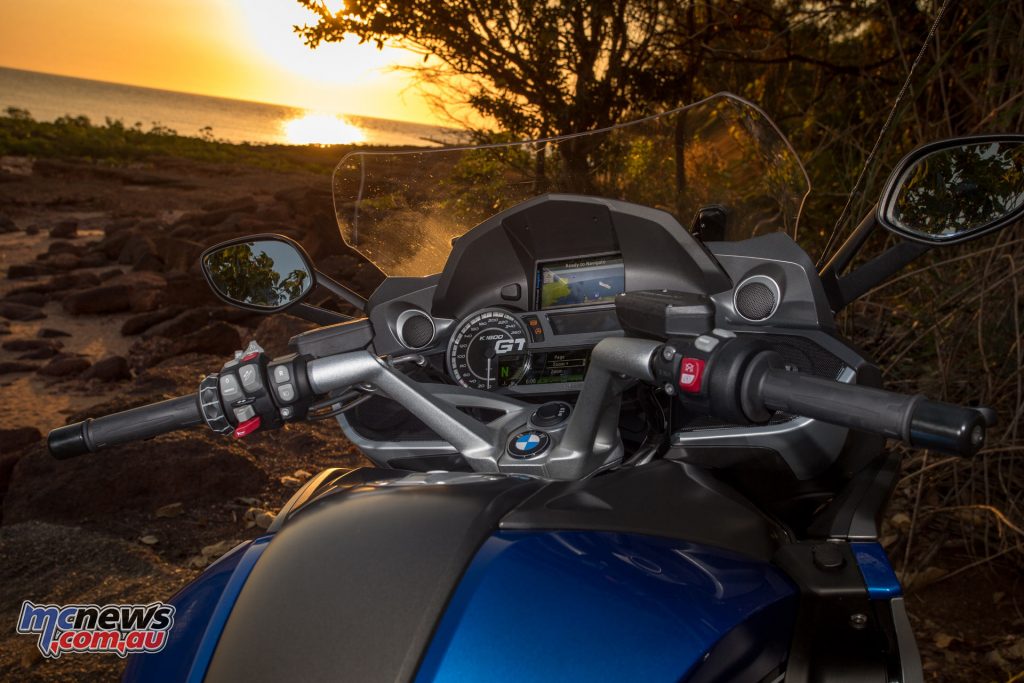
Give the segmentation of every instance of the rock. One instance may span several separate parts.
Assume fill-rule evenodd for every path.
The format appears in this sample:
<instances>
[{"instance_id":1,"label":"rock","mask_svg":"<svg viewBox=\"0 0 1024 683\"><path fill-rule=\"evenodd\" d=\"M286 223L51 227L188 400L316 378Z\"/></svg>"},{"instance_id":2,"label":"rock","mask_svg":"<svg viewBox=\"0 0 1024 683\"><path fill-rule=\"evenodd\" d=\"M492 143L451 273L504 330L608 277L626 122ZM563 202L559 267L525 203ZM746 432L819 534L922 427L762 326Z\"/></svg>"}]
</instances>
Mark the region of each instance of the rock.
<instances>
[{"instance_id":1,"label":"rock","mask_svg":"<svg viewBox=\"0 0 1024 683\"><path fill-rule=\"evenodd\" d=\"M78 221L73 219L59 221L49 232L50 237L55 238L65 238L77 235L78 225Z\"/></svg>"},{"instance_id":2,"label":"rock","mask_svg":"<svg viewBox=\"0 0 1024 683\"><path fill-rule=\"evenodd\" d=\"M226 553L236 546L240 542L233 540L226 540L203 547L200 551L200 555L209 562L213 561Z\"/></svg>"},{"instance_id":3,"label":"rock","mask_svg":"<svg viewBox=\"0 0 1024 683\"><path fill-rule=\"evenodd\" d=\"M265 530L269 528L276 518L276 515L267 511L261 511L255 516L254 521L255 525L261 529Z\"/></svg>"},{"instance_id":4,"label":"rock","mask_svg":"<svg viewBox=\"0 0 1024 683\"><path fill-rule=\"evenodd\" d=\"M37 337L46 339L47 338L70 337L70 333L60 330L52 328L40 328L37 333Z\"/></svg>"},{"instance_id":5,"label":"rock","mask_svg":"<svg viewBox=\"0 0 1024 683\"><path fill-rule=\"evenodd\" d=\"M122 336L130 336L142 333L149 329L155 325L171 319L181 314L184 309L180 306L169 306L160 308L151 312L142 313L134 316L126 320L122 325L121 332Z\"/></svg>"},{"instance_id":6,"label":"rock","mask_svg":"<svg viewBox=\"0 0 1024 683\"><path fill-rule=\"evenodd\" d=\"M63 347L63 343L56 340L35 338L37 339L13 339L3 342L0 346L4 350L16 352L23 351L36 350L42 348L48 348L59 349Z\"/></svg>"},{"instance_id":7,"label":"rock","mask_svg":"<svg viewBox=\"0 0 1024 683\"><path fill-rule=\"evenodd\" d=\"M138 541L146 545L155 545L159 543L159 539L153 535L144 535L139 538Z\"/></svg>"},{"instance_id":8,"label":"rock","mask_svg":"<svg viewBox=\"0 0 1024 683\"><path fill-rule=\"evenodd\" d=\"M137 289L161 289L167 286L167 280L162 274L151 272L132 272L128 273L121 273L107 281L106 284L111 285L128 285Z\"/></svg>"},{"instance_id":9,"label":"rock","mask_svg":"<svg viewBox=\"0 0 1024 683\"><path fill-rule=\"evenodd\" d=\"M211 321L210 310L205 308L184 311L170 319L152 326L143 334L144 338L162 337L175 338L192 332L207 324Z\"/></svg>"},{"instance_id":10,"label":"rock","mask_svg":"<svg viewBox=\"0 0 1024 683\"><path fill-rule=\"evenodd\" d=\"M46 294L38 292L21 292L9 294L4 297L3 301L41 308L47 303L49 297Z\"/></svg>"},{"instance_id":11,"label":"rock","mask_svg":"<svg viewBox=\"0 0 1024 683\"><path fill-rule=\"evenodd\" d=\"M36 225L30 225L25 228L26 235L33 236L39 234L40 228Z\"/></svg>"},{"instance_id":12,"label":"rock","mask_svg":"<svg viewBox=\"0 0 1024 683\"><path fill-rule=\"evenodd\" d=\"M6 318L10 320L23 321L42 319L47 317L43 311L36 307L12 302L0 301L0 317Z\"/></svg>"},{"instance_id":13,"label":"rock","mask_svg":"<svg viewBox=\"0 0 1024 683\"><path fill-rule=\"evenodd\" d=\"M279 480L282 485L289 488L298 488L302 483L300 480L292 476L286 476L282 476Z\"/></svg>"},{"instance_id":14,"label":"rock","mask_svg":"<svg viewBox=\"0 0 1024 683\"><path fill-rule=\"evenodd\" d=\"M68 295L62 302L64 310L73 315L122 312L130 309L130 303L132 288L125 284L106 284Z\"/></svg>"},{"instance_id":15,"label":"rock","mask_svg":"<svg viewBox=\"0 0 1024 683\"><path fill-rule=\"evenodd\" d=\"M160 507L155 511L154 516L158 518L171 518L179 516L184 513L184 508L182 502L174 502Z\"/></svg>"},{"instance_id":16,"label":"rock","mask_svg":"<svg viewBox=\"0 0 1024 683\"><path fill-rule=\"evenodd\" d=\"M82 248L79 246L65 240L55 240L48 247L47 252L52 255L60 253L70 253L81 256Z\"/></svg>"},{"instance_id":17,"label":"rock","mask_svg":"<svg viewBox=\"0 0 1024 683\"><path fill-rule=\"evenodd\" d=\"M113 268L99 274L99 280L105 282L110 280L115 277L122 275L125 272L119 268Z\"/></svg>"},{"instance_id":18,"label":"rock","mask_svg":"<svg viewBox=\"0 0 1024 683\"><path fill-rule=\"evenodd\" d=\"M53 269L47 265L37 264L17 264L9 266L7 274L8 279L18 279L48 275L53 273Z\"/></svg>"},{"instance_id":19,"label":"rock","mask_svg":"<svg viewBox=\"0 0 1024 683\"><path fill-rule=\"evenodd\" d=\"M86 370L82 375L82 379L95 379L107 382L131 379L131 374L128 362L124 357L116 355L111 355L98 361Z\"/></svg>"},{"instance_id":20,"label":"rock","mask_svg":"<svg viewBox=\"0 0 1024 683\"><path fill-rule=\"evenodd\" d=\"M69 273L58 275L53 278L46 285L50 291L60 291L75 288L84 288L97 286L101 283L99 277L93 273L84 272L82 273Z\"/></svg>"},{"instance_id":21,"label":"rock","mask_svg":"<svg viewBox=\"0 0 1024 683\"><path fill-rule=\"evenodd\" d=\"M81 259L76 255L69 253L60 253L47 260L48 264L60 270L73 270L80 267Z\"/></svg>"},{"instance_id":22,"label":"rock","mask_svg":"<svg viewBox=\"0 0 1024 683\"><path fill-rule=\"evenodd\" d=\"M283 355L289 352L288 342L293 336L318 327L313 323L309 322L291 315L280 313L264 317L253 334L255 339L267 352L272 357Z\"/></svg>"},{"instance_id":23,"label":"rock","mask_svg":"<svg viewBox=\"0 0 1024 683\"><path fill-rule=\"evenodd\" d=\"M216 321L192 333L178 339L173 342L170 352L172 356L181 355L187 353L202 353L220 356L230 356L233 352L241 347L241 338L236 328L229 324L221 321Z\"/></svg>"},{"instance_id":24,"label":"rock","mask_svg":"<svg viewBox=\"0 0 1024 683\"><path fill-rule=\"evenodd\" d=\"M0 336L7 335L11 334L10 326L9 322L5 321L0 321Z\"/></svg>"},{"instance_id":25,"label":"rock","mask_svg":"<svg viewBox=\"0 0 1024 683\"><path fill-rule=\"evenodd\" d=\"M240 496L235 498L236 502L247 505L251 507L259 504L259 499L252 497L246 497Z\"/></svg>"},{"instance_id":26,"label":"rock","mask_svg":"<svg viewBox=\"0 0 1024 683\"><path fill-rule=\"evenodd\" d=\"M40 366L37 364L14 361L0 361L0 375L12 374L26 372L31 372L39 370Z\"/></svg>"},{"instance_id":27,"label":"rock","mask_svg":"<svg viewBox=\"0 0 1024 683\"><path fill-rule=\"evenodd\" d=\"M14 221L4 214L0 214L0 233L7 233L16 232L18 229Z\"/></svg>"},{"instance_id":28,"label":"rock","mask_svg":"<svg viewBox=\"0 0 1024 683\"><path fill-rule=\"evenodd\" d=\"M301 470L296 470L293 474L293 476L301 481L305 481L311 478L312 474L305 470L299 469Z\"/></svg>"},{"instance_id":29,"label":"rock","mask_svg":"<svg viewBox=\"0 0 1024 683\"><path fill-rule=\"evenodd\" d=\"M135 271L151 271L158 272L165 269L165 265L162 258L158 255L154 253L148 253L141 257L132 264Z\"/></svg>"},{"instance_id":30,"label":"rock","mask_svg":"<svg viewBox=\"0 0 1024 683\"><path fill-rule=\"evenodd\" d=\"M103 254L97 253L90 253L82 256L79 262L79 268L92 268L101 267L107 264L108 261Z\"/></svg>"},{"instance_id":31,"label":"rock","mask_svg":"<svg viewBox=\"0 0 1024 683\"><path fill-rule=\"evenodd\" d=\"M23 353L18 356L18 360L44 360L53 358L61 353L56 348L48 347L42 347L40 348L31 350L27 352Z\"/></svg>"},{"instance_id":32,"label":"rock","mask_svg":"<svg viewBox=\"0 0 1024 683\"><path fill-rule=\"evenodd\" d=\"M15 427L17 428L0 429L0 453L9 453L20 450L25 447L42 440L42 436L39 430L34 427Z\"/></svg>"},{"instance_id":33,"label":"rock","mask_svg":"<svg viewBox=\"0 0 1024 683\"><path fill-rule=\"evenodd\" d=\"M66 377L79 374L86 370L91 366L87 359L73 356L58 356L49 362L37 371L40 375L52 377Z\"/></svg>"},{"instance_id":34,"label":"rock","mask_svg":"<svg viewBox=\"0 0 1024 683\"><path fill-rule=\"evenodd\" d=\"M134 265L145 257L150 255L155 256L157 252L154 241L145 235L135 233L129 235L117 256L118 263L125 265Z\"/></svg>"}]
</instances>

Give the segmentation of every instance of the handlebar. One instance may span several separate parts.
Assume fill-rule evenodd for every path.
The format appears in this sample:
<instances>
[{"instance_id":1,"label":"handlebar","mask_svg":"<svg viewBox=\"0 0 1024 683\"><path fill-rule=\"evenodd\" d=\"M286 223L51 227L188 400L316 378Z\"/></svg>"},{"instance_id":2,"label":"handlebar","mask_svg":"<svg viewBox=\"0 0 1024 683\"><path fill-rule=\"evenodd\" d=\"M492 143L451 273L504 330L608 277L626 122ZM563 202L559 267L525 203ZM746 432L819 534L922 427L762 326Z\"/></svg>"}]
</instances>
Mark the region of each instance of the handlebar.
<instances>
[{"instance_id":1,"label":"handlebar","mask_svg":"<svg viewBox=\"0 0 1024 683\"><path fill-rule=\"evenodd\" d=\"M66 459L90 453L105 447L149 438L172 431L202 423L202 418L197 394L190 394L93 419L89 419L52 430L48 437L48 449L53 456L59 459Z\"/></svg>"},{"instance_id":2,"label":"handlebar","mask_svg":"<svg viewBox=\"0 0 1024 683\"><path fill-rule=\"evenodd\" d=\"M854 429L880 434L915 446L967 457L973 456L985 443L986 416L979 410L928 400L920 395L906 395L880 389L843 383L819 377L777 369L767 369L751 387L767 408L812 418Z\"/></svg>"}]
</instances>

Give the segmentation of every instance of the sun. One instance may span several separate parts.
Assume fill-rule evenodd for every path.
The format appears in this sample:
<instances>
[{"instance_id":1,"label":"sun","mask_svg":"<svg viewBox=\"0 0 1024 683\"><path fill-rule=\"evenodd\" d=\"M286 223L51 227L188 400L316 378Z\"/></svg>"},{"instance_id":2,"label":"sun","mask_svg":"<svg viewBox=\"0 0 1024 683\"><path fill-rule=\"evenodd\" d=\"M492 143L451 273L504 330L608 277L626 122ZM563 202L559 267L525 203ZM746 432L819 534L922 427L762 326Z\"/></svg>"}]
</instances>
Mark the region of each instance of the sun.
<instances>
[{"instance_id":1,"label":"sun","mask_svg":"<svg viewBox=\"0 0 1024 683\"><path fill-rule=\"evenodd\" d=\"M350 123L341 116L309 112L302 116L283 122L282 127L285 138L289 144L303 145L314 144L320 145L349 144L365 142L364 132L358 127Z\"/></svg>"}]
</instances>

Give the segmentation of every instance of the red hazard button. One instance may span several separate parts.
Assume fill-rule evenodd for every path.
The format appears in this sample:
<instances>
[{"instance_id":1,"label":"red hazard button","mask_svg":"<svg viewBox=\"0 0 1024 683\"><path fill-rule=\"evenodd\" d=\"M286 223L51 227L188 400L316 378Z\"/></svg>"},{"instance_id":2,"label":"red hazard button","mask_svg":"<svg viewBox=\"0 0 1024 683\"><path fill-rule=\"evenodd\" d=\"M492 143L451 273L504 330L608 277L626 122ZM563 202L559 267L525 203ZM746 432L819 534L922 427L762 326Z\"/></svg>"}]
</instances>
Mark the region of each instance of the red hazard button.
<instances>
[{"instance_id":1,"label":"red hazard button","mask_svg":"<svg viewBox=\"0 0 1024 683\"><path fill-rule=\"evenodd\" d=\"M704 359L692 358L683 358L680 365L679 387L682 391L690 393L699 393L701 389L702 379L705 363Z\"/></svg>"}]
</instances>

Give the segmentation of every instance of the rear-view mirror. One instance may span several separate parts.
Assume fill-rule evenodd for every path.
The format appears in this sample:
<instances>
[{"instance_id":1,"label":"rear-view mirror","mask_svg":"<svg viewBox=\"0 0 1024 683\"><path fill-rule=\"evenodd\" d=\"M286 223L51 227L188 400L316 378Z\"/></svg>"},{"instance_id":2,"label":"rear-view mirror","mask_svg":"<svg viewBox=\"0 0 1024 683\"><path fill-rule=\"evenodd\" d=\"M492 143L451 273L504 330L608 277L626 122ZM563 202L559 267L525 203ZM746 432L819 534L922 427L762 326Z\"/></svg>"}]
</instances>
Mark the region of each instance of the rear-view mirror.
<instances>
[{"instance_id":1,"label":"rear-view mirror","mask_svg":"<svg viewBox=\"0 0 1024 683\"><path fill-rule=\"evenodd\" d=\"M1024 135L1005 134L953 139L930 144L917 149L899 163L887 182L878 206L877 217L879 223L891 231L916 241L937 244L959 243L986 234L1010 224L1024 216Z\"/></svg>"},{"instance_id":2,"label":"rear-view mirror","mask_svg":"<svg viewBox=\"0 0 1024 683\"><path fill-rule=\"evenodd\" d=\"M299 245L285 237L274 235L258 235L229 241L215 246L204 252L201 258L202 270L211 288L219 298L234 305L267 313L282 310L301 301L313 289L315 270L309 258Z\"/></svg>"}]
</instances>

